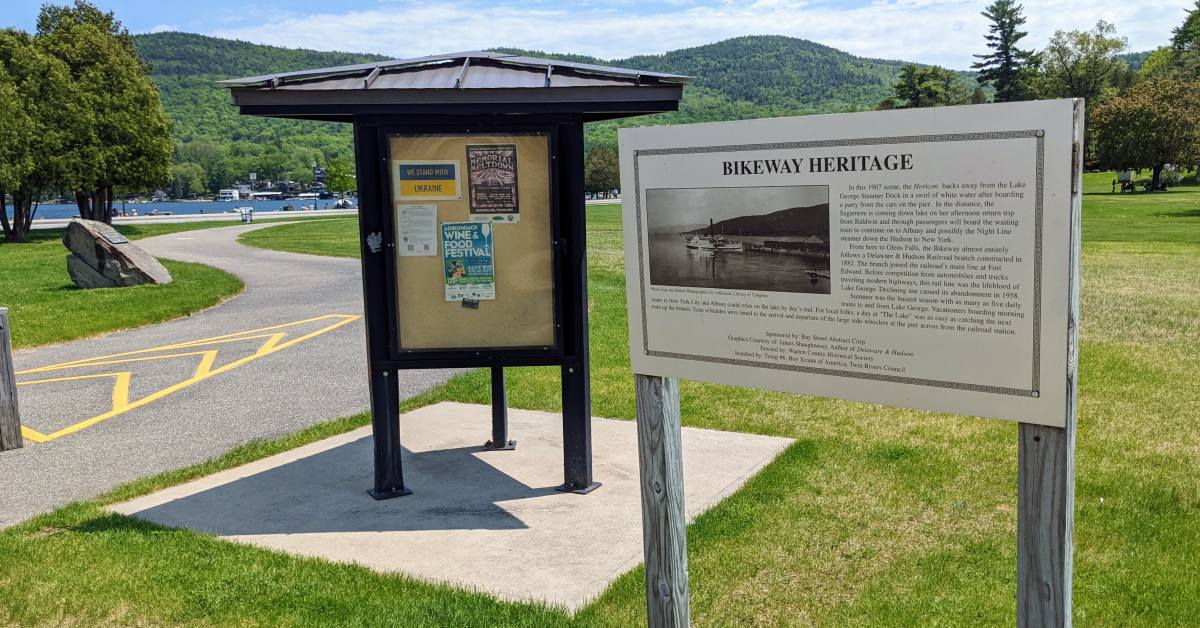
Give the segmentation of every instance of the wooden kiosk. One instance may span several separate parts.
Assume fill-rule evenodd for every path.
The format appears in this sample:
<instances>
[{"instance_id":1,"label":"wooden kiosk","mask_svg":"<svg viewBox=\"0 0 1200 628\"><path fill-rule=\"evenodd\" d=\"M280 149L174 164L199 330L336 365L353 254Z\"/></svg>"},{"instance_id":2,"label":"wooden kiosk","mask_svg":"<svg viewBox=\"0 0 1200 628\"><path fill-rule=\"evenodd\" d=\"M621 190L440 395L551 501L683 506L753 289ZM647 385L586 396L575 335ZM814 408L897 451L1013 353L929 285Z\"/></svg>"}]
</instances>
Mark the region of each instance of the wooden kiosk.
<instances>
[{"instance_id":1,"label":"wooden kiosk","mask_svg":"<svg viewBox=\"0 0 1200 628\"><path fill-rule=\"evenodd\" d=\"M348 122L354 126L362 265L374 447L375 482L370 494L379 500L409 494L403 479L398 423L400 370L420 368L491 367L492 379L492 438L484 447L507 450L515 446L507 431L503 367L559 365L562 373L564 480L561 490L587 492L599 485L592 478L588 347L583 122L677 110L687 77L487 52L470 52L252 77L224 82L243 115Z\"/></svg>"}]
</instances>

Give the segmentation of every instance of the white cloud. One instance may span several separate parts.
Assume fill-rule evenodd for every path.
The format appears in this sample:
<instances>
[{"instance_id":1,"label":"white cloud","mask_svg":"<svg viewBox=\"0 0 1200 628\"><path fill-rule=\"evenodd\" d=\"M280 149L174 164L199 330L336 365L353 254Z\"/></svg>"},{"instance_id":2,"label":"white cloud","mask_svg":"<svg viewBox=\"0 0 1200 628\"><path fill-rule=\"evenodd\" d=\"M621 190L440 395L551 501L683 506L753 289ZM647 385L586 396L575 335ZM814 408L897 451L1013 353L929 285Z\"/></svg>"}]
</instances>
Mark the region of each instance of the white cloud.
<instances>
[{"instance_id":1,"label":"white cloud","mask_svg":"<svg viewBox=\"0 0 1200 628\"><path fill-rule=\"evenodd\" d=\"M177 25L167 24L158 24L147 29L146 32L150 33L173 32L181 30Z\"/></svg>"},{"instance_id":2,"label":"white cloud","mask_svg":"<svg viewBox=\"0 0 1200 628\"><path fill-rule=\"evenodd\" d=\"M975 0L869 0L847 9L832 0L710 0L706 3L671 0L650 5L618 0L593 1L569 6L565 3L480 4L478 0L446 0L440 3L386 3L377 8L337 13L281 16L251 25L224 27L210 34L281 46L371 52L403 57L503 46L587 54L612 59L705 44L740 35L777 34L808 39L863 56L921 61L965 70L973 60L972 53L982 53L986 20L979 13L987 3ZM1114 23L1136 51L1153 48L1165 43L1193 0L1141 0L1131 5L1128 0L1025 0L1027 47L1041 48L1055 29L1088 29L1100 18Z\"/></svg>"}]
</instances>

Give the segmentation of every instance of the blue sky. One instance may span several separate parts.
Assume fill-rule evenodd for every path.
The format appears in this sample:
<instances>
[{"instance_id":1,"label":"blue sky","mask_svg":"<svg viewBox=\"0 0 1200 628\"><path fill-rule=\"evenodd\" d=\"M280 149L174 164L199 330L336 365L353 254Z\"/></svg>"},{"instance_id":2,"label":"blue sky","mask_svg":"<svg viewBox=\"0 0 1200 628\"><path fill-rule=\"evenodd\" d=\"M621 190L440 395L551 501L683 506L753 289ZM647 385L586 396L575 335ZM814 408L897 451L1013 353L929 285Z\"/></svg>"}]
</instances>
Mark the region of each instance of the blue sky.
<instances>
[{"instance_id":1,"label":"blue sky","mask_svg":"<svg viewBox=\"0 0 1200 628\"><path fill-rule=\"evenodd\" d=\"M285 2L246 0L199 0L190 2L139 0L95 0L103 9L112 10L134 32L180 30L288 47L369 52L401 57L502 46L589 54L610 59L700 45L739 35L776 34L806 38L864 56L911 60L965 69L980 50L986 22L979 14L986 1L966 0L592 0L580 2L541 0L439 0L433 3L404 0L289 0ZM1055 30L1089 29L1099 18L1115 23L1134 51L1163 45L1195 0L1025 0L1029 46L1041 48ZM1 0L0 25L32 30L41 0Z\"/></svg>"}]
</instances>

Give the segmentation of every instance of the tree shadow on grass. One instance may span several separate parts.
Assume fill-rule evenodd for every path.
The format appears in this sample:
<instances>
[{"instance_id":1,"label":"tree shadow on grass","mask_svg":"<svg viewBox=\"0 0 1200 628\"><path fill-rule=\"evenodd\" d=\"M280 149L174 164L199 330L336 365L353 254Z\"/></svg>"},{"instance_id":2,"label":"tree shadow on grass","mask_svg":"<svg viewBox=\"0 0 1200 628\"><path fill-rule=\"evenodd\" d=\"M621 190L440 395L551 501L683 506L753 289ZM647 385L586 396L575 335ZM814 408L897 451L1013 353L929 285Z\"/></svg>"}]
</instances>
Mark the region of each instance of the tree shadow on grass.
<instances>
[{"instance_id":1,"label":"tree shadow on grass","mask_svg":"<svg viewBox=\"0 0 1200 628\"><path fill-rule=\"evenodd\" d=\"M1153 215L1157 217L1168 218L1200 218L1200 208L1193 208L1184 210L1168 212L1157 212Z\"/></svg>"}]
</instances>

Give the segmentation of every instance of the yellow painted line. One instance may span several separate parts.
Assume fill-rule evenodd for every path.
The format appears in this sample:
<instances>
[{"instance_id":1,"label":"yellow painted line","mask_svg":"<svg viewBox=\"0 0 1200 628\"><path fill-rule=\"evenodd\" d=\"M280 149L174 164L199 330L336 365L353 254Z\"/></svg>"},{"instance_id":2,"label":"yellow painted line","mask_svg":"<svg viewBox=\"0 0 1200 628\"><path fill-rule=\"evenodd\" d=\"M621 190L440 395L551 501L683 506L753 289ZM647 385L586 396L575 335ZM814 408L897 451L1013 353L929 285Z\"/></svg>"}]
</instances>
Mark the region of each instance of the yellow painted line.
<instances>
[{"instance_id":1,"label":"yellow painted line","mask_svg":"<svg viewBox=\"0 0 1200 628\"><path fill-rule=\"evenodd\" d=\"M218 350L211 350L203 353L204 356L194 372L193 377L199 377L205 375L211 372L213 365L218 354Z\"/></svg>"},{"instance_id":2,"label":"yellow painted line","mask_svg":"<svg viewBox=\"0 0 1200 628\"><path fill-rule=\"evenodd\" d=\"M129 385L131 378L131 371L93 374L52 378L17 383L22 386L31 385L112 377L114 381L112 396L112 408L116 409L128 404Z\"/></svg>"},{"instance_id":3,"label":"yellow painted line","mask_svg":"<svg viewBox=\"0 0 1200 628\"><path fill-rule=\"evenodd\" d=\"M34 442L43 443L74 433L153 402L209 378L232 370L260 358L277 352L334 330L362 318L357 315L326 315L305 320L193 341L69 362L19 372L24 374L119 363L135 362L198 355L203 356L192 377L131 402L128 397L131 374L127 372L74 376L17 383L22 385L103 377L116 377L113 393L113 408L109 411L48 434L44 434L23 426L23 436ZM155 357L116 359L128 356L142 355L150 352L194 347L206 344L224 344L240 340L263 338L267 340L252 354L217 368L212 368L219 350L188 352ZM330 319L340 319L334 323L287 341L281 342L287 332L268 334L259 333Z\"/></svg>"},{"instance_id":4,"label":"yellow painted line","mask_svg":"<svg viewBox=\"0 0 1200 628\"><path fill-rule=\"evenodd\" d=\"M48 441L47 437L43 434L26 426L22 425L21 429L23 437L27 440L37 443L43 443Z\"/></svg>"},{"instance_id":5,"label":"yellow painted line","mask_svg":"<svg viewBox=\"0 0 1200 628\"><path fill-rule=\"evenodd\" d=\"M236 337L302 325L313 322L331 319L344 319L342 325L362 317L355 315L331 314L311 318L298 321L238 332L203 339L171 344L150 348L77 360L31 369L16 372L17 375L54 370L58 370L78 366L82 364L134 355L139 355L161 351L187 348L209 344L215 344L220 341L232 342L241 339Z\"/></svg>"}]
</instances>

